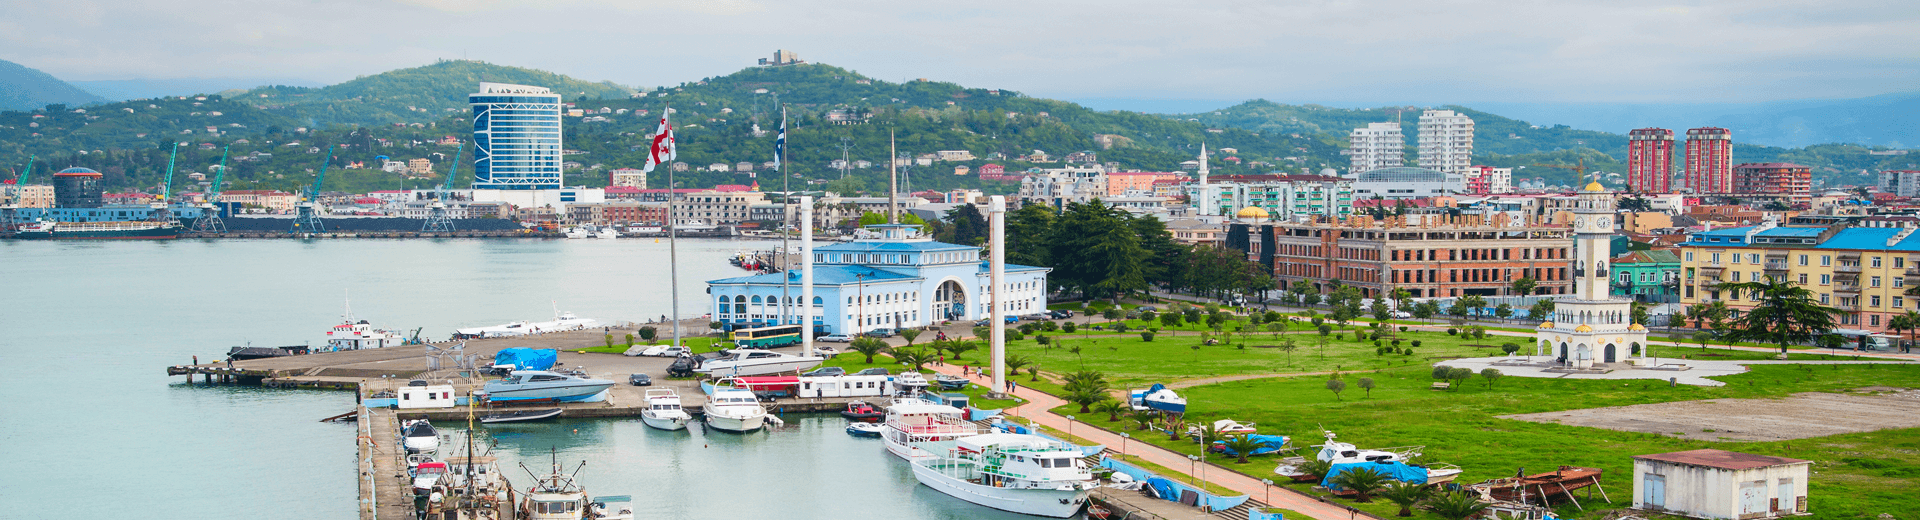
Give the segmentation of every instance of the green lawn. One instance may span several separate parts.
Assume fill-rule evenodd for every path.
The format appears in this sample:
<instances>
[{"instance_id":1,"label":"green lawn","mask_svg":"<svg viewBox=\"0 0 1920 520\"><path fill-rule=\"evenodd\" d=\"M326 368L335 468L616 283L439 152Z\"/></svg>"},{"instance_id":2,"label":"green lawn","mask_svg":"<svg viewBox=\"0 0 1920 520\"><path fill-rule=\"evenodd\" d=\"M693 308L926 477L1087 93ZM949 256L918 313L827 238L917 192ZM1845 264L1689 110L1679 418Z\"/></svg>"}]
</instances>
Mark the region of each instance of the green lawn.
<instances>
[{"instance_id":1,"label":"green lawn","mask_svg":"<svg viewBox=\"0 0 1920 520\"><path fill-rule=\"evenodd\" d=\"M1253 379L1183 389L1190 405L1189 422L1208 422L1223 418L1256 422L1262 433L1288 435L1296 447L1318 444L1322 427L1340 434L1340 439L1364 447L1423 445L1430 461L1457 464L1467 471L1458 481L1468 483L1514 474L1521 467L1532 473L1563 464L1606 469L1604 484L1614 503L1582 512L1570 505L1558 509L1568 518L1599 518L1599 509L1623 508L1631 503L1631 455L1712 448L1815 460L1810 509L1824 518L1873 518L1882 513L1920 510L1920 497L1910 492L1920 481L1920 429L1891 430L1780 442L1717 442L1677 439L1669 436L1499 419L1498 415L1716 398L1764 398L1806 391L1842 391L1869 386L1920 387L1920 366L1858 365L1760 365L1748 373L1724 378L1728 387L1669 387L1654 381L1629 381L1504 378L1488 390L1485 379L1475 378L1453 391L1433 391L1426 365L1343 374L1349 388L1338 398L1325 388L1326 376ZM1277 460L1267 456L1242 465L1221 457L1215 462L1259 478L1269 478ZM1189 454L1199 454L1199 444L1143 434L1134 437ZM1387 517L1398 511L1389 502L1353 505ZM1104 428L1123 429L1126 423L1107 423L1104 416L1077 414ZM1373 378L1377 385L1369 396L1358 386L1360 377ZM1053 409L1058 415L1076 414L1076 405ZM1310 486L1288 484L1298 491L1309 492ZM1420 518L1438 518L1421 511Z\"/></svg>"},{"instance_id":2,"label":"green lawn","mask_svg":"<svg viewBox=\"0 0 1920 520\"><path fill-rule=\"evenodd\" d=\"M727 343L724 338L706 337L688 337L682 336L681 345L691 347L696 354L715 351L723 347L715 345ZM620 342L611 347L601 346L573 350L576 352L622 354L630 348L624 345L624 338L615 338ZM657 340L656 344L671 344L671 337ZM648 346L636 338L635 346Z\"/></svg>"},{"instance_id":3,"label":"green lawn","mask_svg":"<svg viewBox=\"0 0 1920 520\"><path fill-rule=\"evenodd\" d=\"M1076 333L1051 336L1055 345L1041 346L1032 338L1008 343L1008 354L1024 356L1037 362L1043 372L1068 373L1083 369L1102 371L1118 389L1188 379L1236 375L1365 370L1404 366L1424 367L1437 360L1503 355L1499 345L1512 341L1526 347L1530 343L1523 338L1487 337L1478 341L1439 332L1397 332L1404 348L1413 349L1413 355L1391 354L1377 356L1372 341L1356 342L1349 330L1341 340L1329 335L1323 349L1318 334L1298 332L1276 336L1272 333L1234 334L1231 344L1202 346L1198 334L1157 335L1152 342L1143 341L1138 334L1084 336ZM1296 350L1289 354L1278 347L1287 337L1296 341ZM1422 340L1421 347L1411 347L1411 340ZM1075 347L1082 349L1078 355L1070 350Z\"/></svg>"}]
</instances>

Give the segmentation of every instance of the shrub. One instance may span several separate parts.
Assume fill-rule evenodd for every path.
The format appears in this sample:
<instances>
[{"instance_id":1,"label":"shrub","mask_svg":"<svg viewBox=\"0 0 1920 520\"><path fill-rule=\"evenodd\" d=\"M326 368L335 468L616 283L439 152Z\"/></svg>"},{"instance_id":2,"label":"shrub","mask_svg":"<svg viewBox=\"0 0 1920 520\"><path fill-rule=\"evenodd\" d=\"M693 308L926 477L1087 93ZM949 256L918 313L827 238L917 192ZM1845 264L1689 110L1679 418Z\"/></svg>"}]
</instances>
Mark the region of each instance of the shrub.
<instances>
[{"instance_id":1,"label":"shrub","mask_svg":"<svg viewBox=\"0 0 1920 520\"><path fill-rule=\"evenodd\" d=\"M1112 326L1113 331L1121 332L1123 333L1128 331L1129 327L1124 323L1117 323Z\"/></svg>"},{"instance_id":2,"label":"shrub","mask_svg":"<svg viewBox=\"0 0 1920 520\"><path fill-rule=\"evenodd\" d=\"M1245 350L1247 346L1243 343L1238 343L1240 344L1236 344L1236 348L1240 350Z\"/></svg>"},{"instance_id":3,"label":"shrub","mask_svg":"<svg viewBox=\"0 0 1920 520\"><path fill-rule=\"evenodd\" d=\"M1345 334L1337 334L1333 336L1335 340L1343 340L1345 336Z\"/></svg>"},{"instance_id":4,"label":"shrub","mask_svg":"<svg viewBox=\"0 0 1920 520\"><path fill-rule=\"evenodd\" d=\"M1388 350L1387 348L1383 347L1375 348L1376 356L1383 356Z\"/></svg>"},{"instance_id":5,"label":"shrub","mask_svg":"<svg viewBox=\"0 0 1920 520\"><path fill-rule=\"evenodd\" d=\"M1053 331L1058 330L1059 326L1056 322L1050 321L1041 322L1041 328L1046 331Z\"/></svg>"},{"instance_id":6,"label":"shrub","mask_svg":"<svg viewBox=\"0 0 1920 520\"><path fill-rule=\"evenodd\" d=\"M1369 339L1375 340L1377 341L1381 339L1381 338L1380 334L1376 333L1374 333L1369 335Z\"/></svg>"},{"instance_id":7,"label":"shrub","mask_svg":"<svg viewBox=\"0 0 1920 520\"><path fill-rule=\"evenodd\" d=\"M1419 347L1423 344L1421 340L1412 340L1410 344L1413 347Z\"/></svg>"},{"instance_id":8,"label":"shrub","mask_svg":"<svg viewBox=\"0 0 1920 520\"><path fill-rule=\"evenodd\" d=\"M1441 380L1447 379L1451 371L1451 368L1439 365L1434 365L1432 368L1431 375L1432 379Z\"/></svg>"},{"instance_id":9,"label":"shrub","mask_svg":"<svg viewBox=\"0 0 1920 520\"><path fill-rule=\"evenodd\" d=\"M1458 335L1459 332L1458 329L1452 328L1451 327L1446 330L1447 334L1452 335Z\"/></svg>"},{"instance_id":10,"label":"shrub","mask_svg":"<svg viewBox=\"0 0 1920 520\"><path fill-rule=\"evenodd\" d=\"M658 336L658 328L651 326L641 327L638 331L639 336L650 344L652 344Z\"/></svg>"},{"instance_id":11,"label":"shrub","mask_svg":"<svg viewBox=\"0 0 1920 520\"><path fill-rule=\"evenodd\" d=\"M1140 333L1142 340L1146 342L1150 342L1154 340L1155 333L1151 331L1146 331Z\"/></svg>"},{"instance_id":12,"label":"shrub","mask_svg":"<svg viewBox=\"0 0 1920 520\"><path fill-rule=\"evenodd\" d=\"M1407 332L1409 328L1406 326L1399 326L1399 331L1403 332Z\"/></svg>"},{"instance_id":13,"label":"shrub","mask_svg":"<svg viewBox=\"0 0 1920 520\"><path fill-rule=\"evenodd\" d=\"M1394 347L1398 347L1402 345L1403 340L1399 339L1394 339L1390 341L1392 342L1391 343Z\"/></svg>"},{"instance_id":14,"label":"shrub","mask_svg":"<svg viewBox=\"0 0 1920 520\"><path fill-rule=\"evenodd\" d=\"M1510 355L1518 352L1522 347L1516 343L1509 342L1503 344L1501 348L1503 352Z\"/></svg>"},{"instance_id":15,"label":"shrub","mask_svg":"<svg viewBox=\"0 0 1920 520\"><path fill-rule=\"evenodd\" d=\"M1042 345L1049 345L1051 340L1052 339L1044 334L1038 334L1035 338L1037 344Z\"/></svg>"},{"instance_id":16,"label":"shrub","mask_svg":"<svg viewBox=\"0 0 1920 520\"><path fill-rule=\"evenodd\" d=\"M1064 332L1068 333L1072 333L1076 331L1076 324L1070 321L1062 324L1061 327Z\"/></svg>"},{"instance_id":17,"label":"shrub","mask_svg":"<svg viewBox=\"0 0 1920 520\"><path fill-rule=\"evenodd\" d=\"M1408 349L1403 349L1402 354L1403 355L1410 356L1414 353L1412 348L1406 348Z\"/></svg>"},{"instance_id":18,"label":"shrub","mask_svg":"<svg viewBox=\"0 0 1920 520\"><path fill-rule=\"evenodd\" d=\"M1376 340L1373 340L1373 344L1377 347L1383 346L1382 345L1382 341L1378 339L1374 339Z\"/></svg>"}]
</instances>

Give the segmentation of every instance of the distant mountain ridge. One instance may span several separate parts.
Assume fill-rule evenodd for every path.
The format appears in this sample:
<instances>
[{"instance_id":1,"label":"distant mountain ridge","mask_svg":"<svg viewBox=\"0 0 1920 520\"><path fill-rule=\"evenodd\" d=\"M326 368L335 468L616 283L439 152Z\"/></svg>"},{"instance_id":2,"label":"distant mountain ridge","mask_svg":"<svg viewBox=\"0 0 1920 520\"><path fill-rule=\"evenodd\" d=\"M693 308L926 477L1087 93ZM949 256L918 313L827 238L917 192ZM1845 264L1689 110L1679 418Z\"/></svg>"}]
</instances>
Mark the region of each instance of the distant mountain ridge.
<instances>
[{"instance_id":1,"label":"distant mountain ridge","mask_svg":"<svg viewBox=\"0 0 1920 520\"><path fill-rule=\"evenodd\" d=\"M323 83L304 80L253 78L177 78L171 79L88 80L67 82L81 89L114 101L121 101L158 98L158 97L215 94L232 90L245 90L267 85L285 85L303 87L324 87Z\"/></svg>"},{"instance_id":2,"label":"distant mountain ridge","mask_svg":"<svg viewBox=\"0 0 1920 520\"><path fill-rule=\"evenodd\" d=\"M27 110L40 108L50 104L63 104L75 106L104 102L109 100L78 88L44 72L9 61L0 60L0 110Z\"/></svg>"},{"instance_id":3,"label":"distant mountain ridge","mask_svg":"<svg viewBox=\"0 0 1920 520\"><path fill-rule=\"evenodd\" d=\"M1593 104L1571 103L1471 103L1472 106L1545 125L1558 124L1584 129L1623 133L1635 128L1660 127L1682 132L1686 129L1700 127L1724 127L1734 130L1734 141L1781 147L1799 147L1832 143L1846 143L1907 149L1920 148L1920 125L1913 122L1920 117L1920 92L1907 92L1852 99L1808 100L1730 104Z\"/></svg>"},{"instance_id":4,"label":"distant mountain ridge","mask_svg":"<svg viewBox=\"0 0 1920 520\"><path fill-rule=\"evenodd\" d=\"M548 87L570 101L582 97L593 99L609 98L624 99L633 93L633 89L610 82L591 82L549 72L466 60L443 60L430 65L389 71L319 88L276 86L257 88L235 97L248 100L269 111L305 120L315 125L348 124L423 123L439 119L450 113L468 110L467 97L480 82L522 84Z\"/></svg>"}]
</instances>

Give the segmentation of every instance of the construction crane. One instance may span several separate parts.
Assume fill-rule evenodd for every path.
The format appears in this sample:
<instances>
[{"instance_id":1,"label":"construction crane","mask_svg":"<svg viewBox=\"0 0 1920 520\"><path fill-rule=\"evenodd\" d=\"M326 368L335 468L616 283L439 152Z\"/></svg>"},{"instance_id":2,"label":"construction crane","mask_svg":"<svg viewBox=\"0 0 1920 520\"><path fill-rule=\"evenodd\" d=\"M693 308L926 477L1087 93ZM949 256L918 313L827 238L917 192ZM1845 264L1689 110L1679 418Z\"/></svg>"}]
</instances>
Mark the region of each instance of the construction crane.
<instances>
[{"instance_id":1,"label":"construction crane","mask_svg":"<svg viewBox=\"0 0 1920 520\"><path fill-rule=\"evenodd\" d=\"M169 223L174 223L175 220L169 207L170 192L173 179L178 152L178 148L185 143L175 142L172 149L162 191L157 201L151 204L152 214L151 218L154 222Z\"/></svg>"},{"instance_id":2,"label":"construction crane","mask_svg":"<svg viewBox=\"0 0 1920 520\"><path fill-rule=\"evenodd\" d=\"M226 168L226 164L230 144L223 148L223 153L216 175L205 196L204 201L200 206L201 214L193 223L191 231L198 233L226 233L226 228L218 210L217 202Z\"/></svg>"},{"instance_id":3,"label":"construction crane","mask_svg":"<svg viewBox=\"0 0 1920 520\"><path fill-rule=\"evenodd\" d=\"M24 171L17 177L16 184L24 187L28 182L34 163L37 158L37 155L30 157L29 163Z\"/></svg>"},{"instance_id":4,"label":"construction crane","mask_svg":"<svg viewBox=\"0 0 1920 520\"><path fill-rule=\"evenodd\" d=\"M324 222L319 219L315 210L320 191L323 185L326 171L330 164L331 156L334 150L334 146L329 146L326 157L314 183L310 185L302 194L302 199L297 208L297 215L292 224L291 233L326 233Z\"/></svg>"},{"instance_id":5,"label":"construction crane","mask_svg":"<svg viewBox=\"0 0 1920 520\"><path fill-rule=\"evenodd\" d=\"M457 175L457 170L464 144L463 143L456 149L456 153L449 167L449 173L445 181L438 187L435 200L430 206L430 213L423 227L423 232L431 233L438 232L455 232L455 227L452 221L448 216L445 200L452 183Z\"/></svg>"}]
</instances>

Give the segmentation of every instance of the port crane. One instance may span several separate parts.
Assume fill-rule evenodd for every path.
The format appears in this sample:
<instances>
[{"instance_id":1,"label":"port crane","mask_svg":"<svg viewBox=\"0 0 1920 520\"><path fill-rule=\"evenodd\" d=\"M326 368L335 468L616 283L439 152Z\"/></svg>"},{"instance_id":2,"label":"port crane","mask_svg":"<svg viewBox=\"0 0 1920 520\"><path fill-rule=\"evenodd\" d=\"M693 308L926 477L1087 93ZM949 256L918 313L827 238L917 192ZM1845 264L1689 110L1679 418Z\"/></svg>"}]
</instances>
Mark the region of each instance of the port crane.
<instances>
[{"instance_id":1,"label":"port crane","mask_svg":"<svg viewBox=\"0 0 1920 520\"><path fill-rule=\"evenodd\" d=\"M193 222L191 231L198 233L226 233L226 227L219 213L217 203L223 180L230 144L223 148L223 152L215 178L210 186L200 207L202 211L199 217Z\"/></svg>"},{"instance_id":2,"label":"port crane","mask_svg":"<svg viewBox=\"0 0 1920 520\"><path fill-rule=\"evenodd\" d=\"M292 224L291 233L326 233L325 224L318 217L315 211L321 188L334 150L334 146L329 146L322 167L317 176L315 182L307 187L302 194L302 199L297 207L297 214Z\"/></svg>"},{"instance_id":3,"label":"port crane","mask_svg":"<svg viewBox=\"0 0 1920 520\"><path fill-rule=\"evenodd\" d=\"M455 227L448 215L446 201L448 191L457 174L458 167L464 147L464 142L456 149L456 153L449 167L449 175L436 191L436 198L430 206L430 213L421 231L428 233L445 232L455 232Z\"/></svg>"},{"instance_id":4,"label":"port crane","mask_svg":"<svg viewBox=\"0 0 1920 520\"><path fill-rule=\"evenodd\" d=\"M164 182L159 198L150 205L152 214L151 219L155 222L174 224L178 224L169 207L171 189L179 147L186 143L175 142L172 149Z\"/></svg>"},{"instance_id":5,"label":"port crane","mask_svg":"<svg viewBox=\"0 0 1920 520\"><path fill-rule=\"evenodd\" d=\"M11 232L17 223L17 209L19 205L19 199L23 194L37 156L31 155L26 169L21 172L15 180L8 182L16 185L12 195L6 200L4 204L0 204L0 232Z\"/></svg>"}]
</instances>

